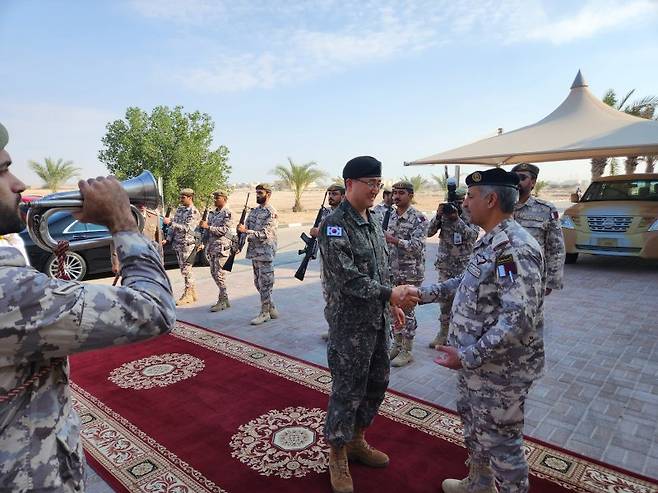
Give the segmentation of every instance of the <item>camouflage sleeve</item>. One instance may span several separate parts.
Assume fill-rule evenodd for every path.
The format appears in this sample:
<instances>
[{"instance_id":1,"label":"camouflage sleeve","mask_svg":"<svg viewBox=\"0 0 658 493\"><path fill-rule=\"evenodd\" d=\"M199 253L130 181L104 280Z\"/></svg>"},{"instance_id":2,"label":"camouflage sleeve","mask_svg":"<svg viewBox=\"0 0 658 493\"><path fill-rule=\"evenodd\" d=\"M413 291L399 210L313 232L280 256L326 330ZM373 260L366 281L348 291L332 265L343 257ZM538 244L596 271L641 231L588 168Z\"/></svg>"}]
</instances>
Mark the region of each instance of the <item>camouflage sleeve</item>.
<instances>
[{"instance_id":1,"label":"camouflage sleeve","mask_svg":"<svg viewBox=\"0 0 658 493\"><path fill-rule=\"evenodd\" d=\"M219 225L213 225L209 226L209 233L214 236L220 237L224 236L230 239L233 235L232 234L232 212L227 210L226 216L223 222Z\"/></svg>"},{"instance_id":2,"label":"camouflage sleeve","mask_svg":"<svg viewBox=\"0 0 658 493\"><path fill-rule=\"evenodd\" d=\"M437 214L432 219L429 224L427 233L427 237L431 237L435 235L439 230L440 229L442 224L441 218L442 217Z\"/></svg>"},{"instance_id":3,"label":"camouflage sleeve","mask_svg":"<svg viewBox=\"0 0 658 493\"><path fill-rule=\"evenodd\" d=\"M478 227L470 223L463 220L460 216L455 223L455 231L461 234L464 243L469 243L474 242L477 238L479 234Z\"/></svg>"},{"instance_id":4,"label":"camouflage sleeve","mask_svg":"<svg viewBox=\"0 0 658 493\"><path fill-rule=\"evenodd\" d=\"M411 236L409 240L400 240L398 246L406 251L418 254L422 253L425 249L427 234L428 222L424 216L417 217L415 226L412 231Z\"/></svg>"},{"instance_id":5,"label":"camouflage sleeve","mask_svg":"<svg viewBox=\"0 0 658 493\"><path fill-rule=\"evenodd\" d=\"M8 316L12 321L13 337L4 337L0 349L0 355L17 361L40 360L64 356L78 352L138 341L169 332L175 324L175 306L169 281L155 246L140 234L124 232L114 235L123 278L121 287L79 283L53 279L33 269L25 268L10 269L13 283L21 288L4 302L8 304Z\"/></svg>"},{"instance_id":6,"label":"camouflage sleeve","mask_svg":"<svg viewBox=\"0 0 658 493\"><path fill-rule=\"evenodd\" d=\"M255 238L262 241L265 240L274 240L276 237L276 230L278 226L278 222L276 214L272 215L271 211L267 220L261 229L255 230L249 230L247 235L251 238Z\"/></svg>"},{"instance_id":7,"label":"camouflage sleeve","mask_svg":"<svg viewBox=\"0 0 658 493\"><path fill-rule=\"evenodd\" d=\"M545 257L547 276L546 287L552 289L563 289L563 271L566 252L563 235L559 219L559 213L553 206L551 209L551 217L549 221L545 245Z\"/></svg>"},{"instance_id":8,"label":"camouflage sleeve","mask_svg":"<svg viewBox=\"0 0 658 493\"><path fill-rule=\"evenodd\" d=\"M456 293L462 280L463 274L459 276L440 283L436 283L428 286L422 286L419 288L420 294L420 304L436 303L445 301L454 296Z\"/></svg>"},{"instance_id":9,"label":"camouflage sleeve","mask_svg":"<svg viewBox=\"0 0 658 493\"><path fill-rule=\"evenodd\" d=\"M343 229L341 236L328 236L326 225L328 221L324 220L318 238L320 251L323 261L323 273L326 279L326 286L330 286L349 296L365 300L379 299L383 301L389 301L393 289L378 282L359 270L354 262L354 257L349 238Z\"/></svg>"},{"instance_id":10,"label":"camouflage sleeve","mask_svg":"<svg viewBox=\"0 0 658 493\"><path fill-rule=\"evenodd\" d=\"M492 279L484 279L481 284L488 282L495 284L498 292L496 307L497 316L493 325L486 327L481 337L472 345L460 349L460 358L464 367L468 369L474 369L507 353L514 359L513 348L522 344L522 337L535 330L536 318L543 294L542 281L543 266L541 257L537 257L529 252L514 252L509 248L498 255L499 259L508 258L514 260L498 266L491 273Z\"/></svg>"}]
</instances>

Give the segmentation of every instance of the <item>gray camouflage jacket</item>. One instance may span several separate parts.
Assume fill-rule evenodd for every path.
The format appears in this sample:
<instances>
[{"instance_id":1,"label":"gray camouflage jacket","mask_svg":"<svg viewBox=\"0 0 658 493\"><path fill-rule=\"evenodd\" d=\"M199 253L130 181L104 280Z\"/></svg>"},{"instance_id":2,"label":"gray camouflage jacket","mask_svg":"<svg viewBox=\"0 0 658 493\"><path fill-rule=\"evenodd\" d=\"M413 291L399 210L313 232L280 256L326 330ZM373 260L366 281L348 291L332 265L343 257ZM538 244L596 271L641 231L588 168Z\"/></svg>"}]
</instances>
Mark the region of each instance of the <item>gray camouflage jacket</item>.
<instances>
[{"instance_id":1,"label":"gray camouflage jacket","mask_svg":"<svg viewBox=\"0 0 658 493\"><path fill-rule=\"evenodd\" d=\"M388 330L390 322L388 304L392 290L391 277L383 234L380 222L368 211L368 221L360 216L348 201L344 200L321 224L318 238L322 259L322 276L327 296L325 316L329 325L346 327L354 331Z\"/></svg>"},{"instance_id":2,"label":"gray camouflage jacket","mask_svg":"<svg viewBox=\"0 0 658 493\"><path fill-rule=\"evenodd\" d=\"M421 303L443 301L451 294L456 293L452 307L450 327L450 343L459 350L462 366L481 377L503 385L512 381L532 381L541 375L544 363L543 327L544 269L543 255L539 246L527 231L512 219L506 219L479 240L475 247L469 263L462 275L444 282L421 288Z\"/></svg>"},{"instance_id":3,"label":"gray camouflage jacket","mask_svg":"<svg viewBox=\"0 0 658 493\"><path fill-rule=\"evenodd\" d=\"M425 266L425 248L428 225L427 217L421 212L410 206L402 215L398 215L397 211L393 211L390 216L387 232L399 239L399 245L387 244L389 255L389 261L395 285L410 283L420 283L424 280Z\"/></svg>"},{"instance_id":4,"label":"gray camouflage jacket","mask_svg":"<svg viewBox=\"0 0 658 493\"><path fill-rule=\"evenodd\" d=\"M201 215L194 205L187 207L180 205L176 211L173 219L168 230L167 241L172 242L175 249L182 248L195 243L194 233L201 219Z\"/></svg>"},{"instance_id":5,"label":"gray camouflage jacket","mask_svg":"<svg viewBox=\"0 0 658 493\"><path fill-rule=\"evenodd\" d=\"M467 211L463 211L456 221L452 221L448 220L436 214L430 222L427 234L428 237L433 237L438 231L440 241L438 247L435 267L441 274L453 277L460 275L463 271L467 264L472 252L479 233L479 227L469 222Z\"/></svg>"},{"instance_id":6,"label":"gray camouflage jacket","mask_svg":"<svg viewBox=\"0 0 658 493\"><path fill-rule=\"evenodd\" d=\"M270 204L257 206L250 211L245 221L245 225L247 229L247 238L248 244L246 258L251 259L265 261L273 261L275 257L277 246L277 229L278 225L277 212Z\"/></svg>"},{"instance_id":7,"label":"gray camouflage jacket","mask_svg":"<svg viewBox=\"0 0 658 493\"><path fill-rule=\"evenodd\" d=\"M208 238L207 251L208 255L219 255L230 256L232 240L236 235L232 212L226 204L222 209L217 209L210 211L208 219Z\"/></svg>"},{"instance_id":8,"label":"gray camouflage jacket","mask_svg":"<svg viewBox=\"0 0 658 493\"><path fill-rule=\"evenodd\" d=\"M124 232L113 236L121 266L122 288L52 279L30 267L26 267L22 255L14 248L0 248L0 491L82 491L84 459L79 436L78 418L71 404L67 356L74 353L142 340L168 332L174 327L175 307L170 284L154 245L141 234Z\"/></svg>"}]
</instances>

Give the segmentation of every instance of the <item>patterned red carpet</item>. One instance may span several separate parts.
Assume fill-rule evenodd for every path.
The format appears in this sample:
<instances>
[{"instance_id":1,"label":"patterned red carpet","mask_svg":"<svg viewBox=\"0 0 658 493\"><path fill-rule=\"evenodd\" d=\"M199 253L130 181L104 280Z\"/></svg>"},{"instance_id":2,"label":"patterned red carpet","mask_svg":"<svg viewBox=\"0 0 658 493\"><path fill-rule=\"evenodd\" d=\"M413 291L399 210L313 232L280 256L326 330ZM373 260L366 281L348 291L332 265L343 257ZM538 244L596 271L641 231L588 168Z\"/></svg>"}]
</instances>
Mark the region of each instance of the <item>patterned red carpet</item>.
<instances>
[{"instance_id":1,"label":"patterned red carpet","mask_svg":"<svg viewBox=\"0 0 658 493\"><path fill-rule=\"evenodd\" d=\"M172 334L145 343L77 355L71 358L75 407L81 416L83 441L89 462L97 472L118 491L160 492L302 493L330 491L327 468L328 451L322 432L326 402L332 379L326 370L180 321ZM391 455L391 466L381 471L355 465L351 467L356 492L437 492L444 477L463 477L466 472L459 419L453 413L391 391L387 396L378 417L368 435L369 441ZM544 445L528 439L525 445L532 470L531 487L534 492L556 492L560 491L656 493L656 487L645 480Z\"/></svg>"}]
</instances>

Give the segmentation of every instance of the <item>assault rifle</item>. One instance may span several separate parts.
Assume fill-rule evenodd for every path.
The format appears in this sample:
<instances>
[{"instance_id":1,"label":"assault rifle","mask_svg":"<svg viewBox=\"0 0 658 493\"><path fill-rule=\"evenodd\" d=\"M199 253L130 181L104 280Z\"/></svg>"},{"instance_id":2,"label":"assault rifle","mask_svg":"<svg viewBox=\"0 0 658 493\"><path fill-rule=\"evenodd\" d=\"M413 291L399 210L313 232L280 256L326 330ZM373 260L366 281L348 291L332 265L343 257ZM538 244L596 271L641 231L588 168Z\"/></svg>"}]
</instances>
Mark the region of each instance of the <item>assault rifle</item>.
<instances>
[{"instance_id":1,"label":"assault rifle","mask_svg":"<svg viewBox=\"0 0 658 493\"><path fill-rule=\"evenodd\" d=\"M169 224L163 224L162 229L163 233L163 237L166 239L168 231L171 225ZM171 213L172 207L168 205L164 218L169 218Z\"/></svg>"},{"instance_id":2,"label":"assault rifle","mask_svg":"<svg viewBox=\"0 0 658 493\"><path fill-rule=\"evenodd\" d=\"M192 251L186 260L186 263L194 263L195 258L199 251L204 249L207 238L208 228L202 228L199 224L195 229L194 236L195 242L194 247ZM206 221L208 216L210 198L208 198L206 202L204 211L202 217L201 221Z\"/></svg>"},{"instance_id":3,"label":"assault rifle","mask_svg":"<svg viewBox=\"0 0 658 493\"><path fill-rule=\"evenodd\" d=\"M241 251L244 247L245 242L247 237L246 233L237 233L237 240L235 246L232 245L231 249L231 253L224 264L222 270L228 271L232 271L235 255ZM248 204L250 193L248 193L243 210L241 214L238 226L245 224L246 216L248 209Z\"/></svg>"},{"instance_id":4,"label":"assault rifle","mask_svg":"<svg viewBox=\"0 0 658 493\"><path fill-rule=\"evenodd\" d=\"M302 233L300 237L305 243L304 249L298 250L298 255L305 255L301 263L294 276L294 277L303 282L308 265L311 260L316 258L318 249L317 238L309 237L306 233ZM325 192L324 198L315 220L313 227L317 228L321 222L324 210L324 205L328 192Z\"/></svg>"},{"instance_id":5,"label":"assault rifle","mask_svg":"<svg viewBox=\"0 0 658 493\"><path fill-rule=\"evenodd\" d=\"M392 206L388 207L383 218L382 225L382 229L385 233L388 228L392 210Z\"/></svg>"}]
</instances>

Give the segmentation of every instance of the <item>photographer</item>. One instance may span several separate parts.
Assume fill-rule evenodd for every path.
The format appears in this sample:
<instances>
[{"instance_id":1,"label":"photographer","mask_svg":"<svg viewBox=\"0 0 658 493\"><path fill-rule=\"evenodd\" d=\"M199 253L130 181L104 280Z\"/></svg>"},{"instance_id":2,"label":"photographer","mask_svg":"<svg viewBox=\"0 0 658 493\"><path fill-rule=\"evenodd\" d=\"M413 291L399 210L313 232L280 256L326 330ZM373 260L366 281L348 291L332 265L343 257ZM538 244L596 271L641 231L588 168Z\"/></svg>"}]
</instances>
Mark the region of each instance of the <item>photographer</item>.
<instances>
[{"instance_id":1,"label":"photographer","mask_svg":"<svg viewBox=\"0 0 658 493\"><path fill-rule=\"evenodd\" d=\"M121 268L123 287L114 287L53 279L26 265L23 257L16 248L0 248L0 288L3 294L0 300L0 491L84 491L84 457L79 437L79 419L72 406L69 384L68 354L138 341L169 332L175 324L175 309L169 282L156 247L139 232L131 213L127 194L116 178L99 178L78 182L84 205L75 215L80 222L103 224L112 232ZM0 123L0 234L15 233L25 228L17 207L25 185L9 171L11 159L5 148L9 139L5 127Z\"/></svg>"},{"instance_id":2,"label":"photographer","mask_svg":"<svg viewBox=\"0 0 658 493\"><path fill-rule=\"evenodd\" d=\"M440 282L459 276L465 269L479 233L479 228L471 223L468 213L461 208L466 193L465 189L456 187L455 181L451 177L448 184L448 199L453 201L440 204L434 217L430 222L427 234L428 239L439 232L439 243L437 257L435 264ZM440 303L440 329L435 338L428 344L431 348L446 344L447 340L453 298L450 297Z\"/></svg>"}]
</instances>

